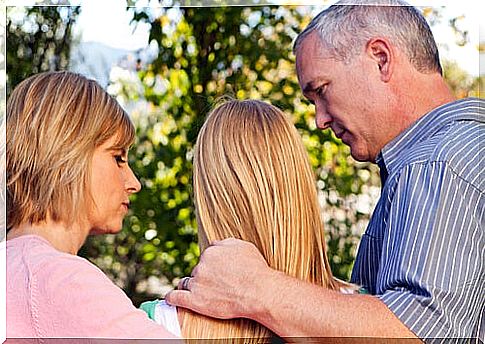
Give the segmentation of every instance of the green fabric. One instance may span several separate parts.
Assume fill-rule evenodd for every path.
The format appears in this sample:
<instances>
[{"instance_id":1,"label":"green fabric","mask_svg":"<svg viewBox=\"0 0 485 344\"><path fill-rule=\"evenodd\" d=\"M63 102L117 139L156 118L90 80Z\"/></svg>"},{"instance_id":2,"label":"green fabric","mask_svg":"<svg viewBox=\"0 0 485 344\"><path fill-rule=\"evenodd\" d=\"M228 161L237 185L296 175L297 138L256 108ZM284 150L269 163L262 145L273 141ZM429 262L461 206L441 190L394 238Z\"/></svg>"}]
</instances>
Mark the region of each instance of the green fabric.
<instances>
[{"instance_id":1,"label":"green fabric","mask_svg":"<svg viewBox=\"0 0 485 344\"><path fill-rule=\"evenodd\" d=\"M155 300L153 301L147 301L142 303L139 308L146 313L151 320L155 320L155 310L157 303L158 305L159 300Z\"/></svg>"},{"instance_id":2,"label":"green fabric","mask_svg":"<svg viewBox=\"0 0 485 344\"><path fill-rule=\"evenodd\" d=\"M360 287L362 288L359 288L358 293L361 294L369 294L369 293L364 287Z\"/></svg>"}]
</instances>

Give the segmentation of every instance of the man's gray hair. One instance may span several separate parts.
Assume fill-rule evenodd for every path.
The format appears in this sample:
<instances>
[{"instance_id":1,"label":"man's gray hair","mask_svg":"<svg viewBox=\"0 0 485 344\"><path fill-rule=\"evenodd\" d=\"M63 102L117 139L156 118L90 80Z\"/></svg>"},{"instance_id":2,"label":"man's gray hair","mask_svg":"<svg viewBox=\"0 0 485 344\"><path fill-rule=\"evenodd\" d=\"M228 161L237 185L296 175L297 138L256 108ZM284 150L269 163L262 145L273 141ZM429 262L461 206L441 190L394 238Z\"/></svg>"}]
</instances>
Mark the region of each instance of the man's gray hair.
<instances>
[{"instance_id":1,"label":"man's gray hair","mask_svg":"<svg viewBox=\"0 0 485 344\"><path fill-rule=\"evenodd\" d=\"M438 50L430 28L423 15L414 7L400 0L353 0L350 5L348 1L340 1L319 13L304 30L300 33L296 39L293 50L295 54L306 37L311 33L316 32L325 46L331 52L331 56L339 60L345 61L363 52L366 42L373 37L380 36L388 38L394 45L403 50L409 60L417 70L423 73L438 72L442 74Z\"/></svg>"}]
</instances>

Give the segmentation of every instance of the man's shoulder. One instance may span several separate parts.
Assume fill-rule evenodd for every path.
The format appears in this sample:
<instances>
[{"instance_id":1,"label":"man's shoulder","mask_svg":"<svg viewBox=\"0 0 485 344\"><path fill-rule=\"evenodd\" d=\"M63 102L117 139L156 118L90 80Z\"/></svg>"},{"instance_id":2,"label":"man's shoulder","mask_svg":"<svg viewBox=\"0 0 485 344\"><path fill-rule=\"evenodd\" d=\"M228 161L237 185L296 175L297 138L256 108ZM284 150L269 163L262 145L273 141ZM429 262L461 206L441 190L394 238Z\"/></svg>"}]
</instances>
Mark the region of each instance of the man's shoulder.
<instances>
[{"instance_id":1,"label":"man's shoulder","mask_svg":"<svg viewBox=\"0 0 485 344\"><path fill-rule=\"evenodd\" d=\"M485 153L485 145L481 144L485 138L485 123L476 121L465 120L452 122L424 140L417 143L406 152L401 161L400 168L419 166L425 165L442 166L450 169L461 178L468 180L474 180L476 176L480 171L479 166L482 162L480 161Z\"/></svg>"},{"instance_id":2,"label":"man's shoulder","mask_svg":"<svg viewBox=\"0 0 485 344\"><path fill-rule=\"evenodd\" d=\"M473 164L478 164L485 151L485 147L482 143L485 135L485 123L473 121L457 121L452 124L446 134L442 136L430 155L429 161L446 161L458 171L462 171L468 168L473 168Z\"/></svg>"}]
</instances>

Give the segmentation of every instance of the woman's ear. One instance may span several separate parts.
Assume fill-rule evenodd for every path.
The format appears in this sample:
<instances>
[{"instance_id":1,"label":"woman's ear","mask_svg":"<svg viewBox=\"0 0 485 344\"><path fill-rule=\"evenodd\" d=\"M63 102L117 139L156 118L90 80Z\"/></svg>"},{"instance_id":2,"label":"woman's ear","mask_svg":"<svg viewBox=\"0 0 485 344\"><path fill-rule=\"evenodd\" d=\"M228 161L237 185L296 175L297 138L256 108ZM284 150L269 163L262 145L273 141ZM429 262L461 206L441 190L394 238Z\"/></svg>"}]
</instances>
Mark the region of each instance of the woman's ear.
<instances>
[{"instance_id":1,"label":"woman's ear","mask_svg":"<svg viewBox=\"0 0 485 344\"><path fill-rule=\"evenodd\" d=\"M367 43L366 48L366 52L369 57L374 60L380 72L381 76L381 80L384 82L388 82L392 75L394 64L394 55L393 48L390 43L386 38L371 38Z\"/></svg>"}]
</instances>

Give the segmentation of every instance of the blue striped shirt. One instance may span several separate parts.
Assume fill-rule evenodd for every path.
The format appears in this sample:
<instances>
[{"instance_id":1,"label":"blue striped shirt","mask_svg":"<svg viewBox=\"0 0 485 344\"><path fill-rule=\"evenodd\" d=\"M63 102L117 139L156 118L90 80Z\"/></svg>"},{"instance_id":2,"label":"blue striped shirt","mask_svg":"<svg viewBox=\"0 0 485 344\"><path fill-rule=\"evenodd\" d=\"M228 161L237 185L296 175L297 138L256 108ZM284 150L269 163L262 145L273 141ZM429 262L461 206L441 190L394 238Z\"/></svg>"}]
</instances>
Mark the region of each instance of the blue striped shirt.
<instances>
[{"instance_id":1,"label":"blue striped shirt","mask_svg":"<svg viewBox=\"0 0 485 344\"><path fill-rule=\"evenodd\" d=\"M485 196L484 160L485 148L485 103L483 99L471 98L457 101L438 107L420 119L383 148L377 159L383 181L381 196L360 244L352 276L352 282L360 284L381 299L396 316L413 332L420 338L469 338L478 336L479 326L483 328L485 296Z\"/></svg>"}]
</instances>

